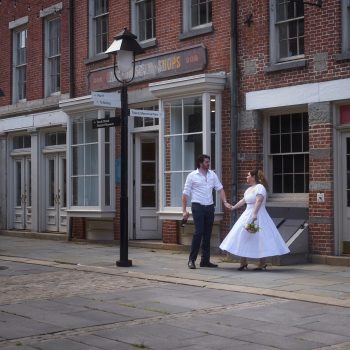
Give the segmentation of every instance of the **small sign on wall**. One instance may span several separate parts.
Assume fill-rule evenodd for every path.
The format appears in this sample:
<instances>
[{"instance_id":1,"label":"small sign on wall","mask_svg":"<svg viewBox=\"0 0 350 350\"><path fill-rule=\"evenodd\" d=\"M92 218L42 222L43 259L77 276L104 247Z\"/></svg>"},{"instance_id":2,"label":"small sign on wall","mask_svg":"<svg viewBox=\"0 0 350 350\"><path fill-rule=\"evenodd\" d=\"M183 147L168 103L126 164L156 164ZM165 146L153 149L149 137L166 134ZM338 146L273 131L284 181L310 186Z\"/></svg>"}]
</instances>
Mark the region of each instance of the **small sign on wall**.
<instances>
[{"instance_id":1,"label":"small sign on wall","mask_svg":"<svg viewBox=\"0 0 350 350\"><path fill-rule=\"evenodd\" d=\"M344 106L340 106L340 124L350 124L350 105L346 105Z\"/></svg>"}]
</instances>

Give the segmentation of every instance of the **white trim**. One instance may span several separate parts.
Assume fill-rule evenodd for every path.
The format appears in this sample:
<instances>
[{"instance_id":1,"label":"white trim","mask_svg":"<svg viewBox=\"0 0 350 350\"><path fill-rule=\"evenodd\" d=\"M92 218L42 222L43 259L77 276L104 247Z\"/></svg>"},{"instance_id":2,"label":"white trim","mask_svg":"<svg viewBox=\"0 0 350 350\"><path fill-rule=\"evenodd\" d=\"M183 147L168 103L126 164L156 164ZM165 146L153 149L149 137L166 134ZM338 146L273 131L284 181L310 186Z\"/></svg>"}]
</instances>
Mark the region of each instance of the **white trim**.
<instances>
[{"instance_id":1,"label":"white trim","mask_svg":"<svg viewBox=\"0 0 350 350\"><path fill-rule=\"evenodd\" d=\"M321 102L342 100L350 98L350 78L317 83L304 84L287 87L272 89L255 91L246 93L246 110L253 110L298 105Z\"/></svg>"},{"instance_id":2,"label":"white trim","mask_svg":"<svg viewBox=\"0 0 350 350\"><path fill-rule=\"evenodd\" d=\"M24 17L16 19L16 20L9 22L9 28L10 30L26 24L28 23L29 19L29 17L28 16L24 16Z\"/></svg>"},{"instance_id":3,"label":"white trim","mask_svg":"<svg viewBox=\"0 0 350 350\"><path fill-rule=\"evenodd\" d=\"M220 93L224 90L227 78L225 72L217 72L219 73L203 74L193 76L183 77L175 79L158 82L149 84L149 88L150 92L154 94L157 98L184 96L189 93L193 94L196 93L203 93L207 92L213 94Z\"/></svg>"},{"instance_id":4,"label":"white trim","mask_svg":"<svg viewBox=\"0 0 350 350\"><path fill-rule=\"evenodd\" d=\"M59 111L45 112L38 114L33 114L25 116L22 116L5 119L0 120L0 132L7 132L25 130L29 128L35 128L48 127L56 125L67 125L67 115L61 110L57 110Z\"/></svg>"},{"instance_id":5,"label":"white trim","mask_svg":"<svg viewBox=\"0 0 350 350\"><path fill-rule=\"evenodd\" d=\"M40 18L45 17L49 15L54 14L62 10L63 9L63 5L61 1L60 3L55 4L43 9L44 10L40 10L40 15L39 13Z\"/></svg>"}]
</instances>

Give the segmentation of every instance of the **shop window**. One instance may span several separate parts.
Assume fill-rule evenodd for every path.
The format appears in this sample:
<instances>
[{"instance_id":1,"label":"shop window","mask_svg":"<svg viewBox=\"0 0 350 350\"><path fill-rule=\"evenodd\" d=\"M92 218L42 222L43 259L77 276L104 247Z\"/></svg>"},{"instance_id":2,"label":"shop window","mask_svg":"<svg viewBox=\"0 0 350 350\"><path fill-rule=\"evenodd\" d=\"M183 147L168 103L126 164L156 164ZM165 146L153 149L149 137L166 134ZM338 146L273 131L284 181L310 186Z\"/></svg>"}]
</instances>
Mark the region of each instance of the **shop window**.
<instances>
[{"instance_id":1,"label":"shop window","mask_svg":"<svg viewBox=\"0 0 350 350\"><path fill-rule=\"evenodd\" d=\"M133 6L132 12L133 16L133 32L136 34L141 45L149 42L153 44L156 36L156 29L155 6L155 0L135 0L132 2Z\"/></svg>"},{"instance_id":2,"label":"shop window","mask_svg":"<svg viewBox=\"0 0 350 350\"><path fill-rule=\"evenodd\" d=\"M211 32L213 30L212 23L212 0L183 0L183 32L180 36L180 39L184 39L191 36L200 35Z\"/></svg>"},{"instance_id":3,"label":"shop window","mask_svg":"<svg viewBox=\"0 0 350 350\"><path fill-rule=\"evenodd\" d=\"M103 217L103 212L111 212L114 207L114 167L112 166L114 157L114 141L113 134L114 128L93 128L92 120L111 117L112 112L101 110L95 110L87 112L73 115L68 124L68 160L70 165L68 185L70 195L70 199L68 207L71 214L77 211L82 213L78 215L84 216L84 211L92 213L93 210L95 216L98 211Z\"/></svg>"},{"instance_id":4,"label":"shop window","mask_svg":"<svg viewBox=\"0 0 350 350\"><path fill-rule=\"evenodd\" d=\"M14 136L13 139L13 149L19 149L30 148L31 146L31 136L29 135L21 135L19 136Z\"/></svg>"},{"instance_id":5,"label":"shop window","mask_svg":"<svg viewBox=\"0 0 350 350\"><path fill-rule=\"evenodd\" d=\"M270 117L270 127L269 131L270 139L270 156L272 171L272 193L308 193L309 185L309 136L308 113L294 113L274 116Z\"/></svg>"},{"instance_id":6,"label":"shop window","mask_svg":"<svg viewBox=\"0 0 350 350\"><path fill-rule=\"evenodd\" d=\"M60 91L60 67L61 45L61 21L59 17L47 19L45 25L45 83L46 95L49 96Z\"/></svg>"},{"instance_id":7,"label":"shop window","mask_svg":"<svg viewBox=\"0 0 350 350\"><path fill-rule=\"evenodd\" d=\"M279 63L286 63L304 58L304 4L302 1L282 0L270 0L270 66ZM283 65L279 68L293 68L294 66ZM304 62L300 62L295 65L299 66Z\"/></svg>"},{"instance_id":8,"label":"shop window","mask_svg":"<svg viewBox=\"0 0 350 350\"><path fill-rule=\"evenodd\" d=\"M16 29L13 33L13 88L13 98L14 102L22 101L26 99L26 95L27 65L27 28Z\"/></svg>"},{"instance_id":9,"label":"shop window","mask_svg":"<svg viewBox=\"0 0 350 350\"><path fill-rule=\"evenodd\" d=\"M196 160L200 154L205 153L211 155L211 169L215 170L216 165L217 137L216 108L216 97L208 94L203 95L173 100L165 103L165 120L164 141L166 164L164 171L165 202L165 206L169 207L180 207L183 188L187 175L196 168Z\"/></svg>"},{"instance_id":10,"label":"shop window","mask_svg":"<svg viewBox=\"0 0 350 350\"><path fill-rule=\"evenodd\" d=\"M89 56L92 57L102 54L107 50L108 46L108 0L89 0Z\"/></svg>"}]
</instances>

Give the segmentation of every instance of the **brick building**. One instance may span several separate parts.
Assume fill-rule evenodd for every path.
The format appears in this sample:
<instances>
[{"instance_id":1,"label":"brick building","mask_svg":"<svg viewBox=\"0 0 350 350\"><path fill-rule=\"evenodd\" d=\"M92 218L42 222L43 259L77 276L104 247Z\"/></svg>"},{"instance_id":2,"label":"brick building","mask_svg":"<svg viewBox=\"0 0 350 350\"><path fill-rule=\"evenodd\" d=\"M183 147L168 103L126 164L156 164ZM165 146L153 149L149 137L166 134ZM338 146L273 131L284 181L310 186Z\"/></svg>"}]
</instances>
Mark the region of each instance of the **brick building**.
<instances>
[{"instance_id":1,"label":"brick building","mask_svg":"<svg viewBox=\"0 0 350 350\"><path fill-rule=\"evenodd\" d=\"M222 180L228 197L235 202L244 192L246 172L256 167L264 169L270 184L269 209L295 253L299 252L326 255L338 255L348 252L350 205L350 106L350 8L347 0L314 1L320 6L304 5L302 1L257 0L241 1L147 1L137 0L112 2L107 0L22 2L5 0L0 3L0 33L2 53L0 59L0 145L0 182L0 229L63 233L75 238L105 240L119 239L120 151L120 127L93 129L91 120L114 117L119 109L100 107L93 101L92 91L118 93L120 87L113 75L113 61L105 52L116 34L126 27L136 34L145 52L137 57L135 78L128 88L129 107L134 109L157 110L164 112L163 118L134 117L128 120L129 239L159 239L166 243L189 244L192 224L181 230L178 225L181 214L181 192L186 175L194 168L198 153L212 154L212 166ZM217 199L213 244L217 247L235 218L225 212Z\"/></svg>"}]
</instances>

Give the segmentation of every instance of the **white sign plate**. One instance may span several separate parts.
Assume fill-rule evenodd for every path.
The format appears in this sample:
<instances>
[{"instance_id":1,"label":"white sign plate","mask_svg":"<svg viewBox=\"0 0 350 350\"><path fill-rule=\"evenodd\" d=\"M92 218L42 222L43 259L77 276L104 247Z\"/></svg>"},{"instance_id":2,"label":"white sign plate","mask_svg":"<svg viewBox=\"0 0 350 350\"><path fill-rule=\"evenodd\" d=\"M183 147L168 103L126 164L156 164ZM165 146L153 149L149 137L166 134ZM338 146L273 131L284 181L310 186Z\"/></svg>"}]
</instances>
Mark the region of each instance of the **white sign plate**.
<instances>
[{"instance_id":1,"label":"white sign plate","mask_svg":"<svg viewBox=\"0 0 350 350\"><path fill-rule=\"evenodd\" d=\"M162 118L164 117L164 113L162 112L150 110L131 109L130 110L130 116L133 117L139 117L158 118Z\"/></svg>"},{"instance_id":2,"label":"white sign plate","mask_svg":"<svg viewBox=\"0 0 350 350\"><path fill-rule=\"evenodd\" d=\"M92 91L91 93L91 97L93 101L95 106L110 107L117 108L121 108L121 102L120 93L116 92L106 93L108 92L96 92Z\"/></svg>"}]
</instances>

